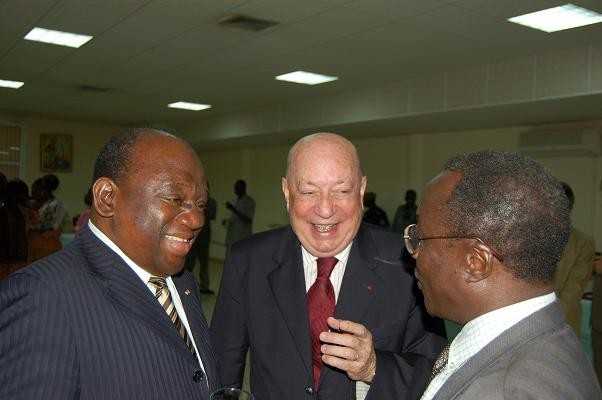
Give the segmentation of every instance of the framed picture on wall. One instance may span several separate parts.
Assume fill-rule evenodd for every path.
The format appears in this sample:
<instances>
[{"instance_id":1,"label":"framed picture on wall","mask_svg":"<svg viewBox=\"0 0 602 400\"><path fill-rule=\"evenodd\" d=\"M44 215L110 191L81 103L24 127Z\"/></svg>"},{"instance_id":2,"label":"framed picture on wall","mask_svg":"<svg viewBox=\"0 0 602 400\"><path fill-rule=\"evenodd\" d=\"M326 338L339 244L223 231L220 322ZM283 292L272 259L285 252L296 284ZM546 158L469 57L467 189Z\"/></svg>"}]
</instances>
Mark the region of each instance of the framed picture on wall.
<instances>
[{"instance_id":1,"label":"framed picture on wall","mask_svg":"<svg viewBox=\"0 0 602 400\"><path fill-rule=\"evenodd\" d=\"M73 156L73 139L72 135L64 134L40 134L40 167L42 172L72 172Z\"/></svg>"}]
</instances>

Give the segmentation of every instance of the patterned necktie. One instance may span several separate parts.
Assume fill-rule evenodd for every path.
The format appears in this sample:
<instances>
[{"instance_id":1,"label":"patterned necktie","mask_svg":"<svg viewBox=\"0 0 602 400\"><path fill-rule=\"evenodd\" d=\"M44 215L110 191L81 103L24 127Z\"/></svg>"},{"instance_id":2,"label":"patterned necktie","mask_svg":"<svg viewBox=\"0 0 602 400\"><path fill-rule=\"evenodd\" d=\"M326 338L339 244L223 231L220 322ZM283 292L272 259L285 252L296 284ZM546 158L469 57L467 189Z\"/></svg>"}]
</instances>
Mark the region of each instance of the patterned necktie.
<instances>
[{"instance_id":1,"label":"patterned necktie","mask_svg":"<svg viewBox=\"0 0 602 400\"><path fill-rule=\"evenodd\" d=\"M155 297L163 307L171 321L191 352L194 353L194 347L188 335L185 327L179 317L176 310L175 306L172 301L170 293L165 278L153 276L149 279L149 283L155 287Z\"/></svg>"},{"instance_id":2,"label":"patterned necktie","mask_svg":"<svg viewBox=\"0 0 602 400\"><path fill-rule=\"evenodd\" d=\"M318 274L316 280L312 285L307 293L307 305L309 317L309 322L312 347L312 357L314 388L317 390L319 383L322 364L320 347L322 346L319 337L321 332L328 331L327 318L334 315L335 307L335 296L334 289L330 280L331 273L338 261L335 257L317 258Z\"/></svg>"},{"instance_id":3,"label":"patterned necktie","mask_svg":"<svg viewBox=\"0 0 602 400\"><path fill-rule=\"evenodd\" d=\"M448 360L450 345L446 344L437 358L433 366L431 374L428 384L446 367Z\"/></svg>"}]
</instances>

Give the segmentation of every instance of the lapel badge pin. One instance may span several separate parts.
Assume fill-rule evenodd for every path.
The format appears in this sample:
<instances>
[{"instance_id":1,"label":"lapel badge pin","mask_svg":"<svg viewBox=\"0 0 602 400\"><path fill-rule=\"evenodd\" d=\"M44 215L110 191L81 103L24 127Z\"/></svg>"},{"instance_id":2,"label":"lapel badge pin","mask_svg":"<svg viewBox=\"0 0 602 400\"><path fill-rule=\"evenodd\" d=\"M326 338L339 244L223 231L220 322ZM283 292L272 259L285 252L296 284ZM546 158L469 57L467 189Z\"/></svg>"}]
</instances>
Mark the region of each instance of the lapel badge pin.
<instances>
[{"instance_id":1,"label":"lapel badge pin","mask_svg":"<svg viewBox=\"0 0 602 400\"><path fill-rule=\"evenodd\" d=\"M368 292L372 293L373 291L373 286L371 285L366 285L366 287L368 291Z\"/></svg>"},{"instance_id":2,"label":"lapel badge pin","mask_svg":"<svg viewBox=\"0 0 602 400\"><path fill-rule=\"evenodd\" d=\"M190 295L191 292L190 289L186 289L184 293L186 294L184 295Z\"/></svg>"}]
</instances>

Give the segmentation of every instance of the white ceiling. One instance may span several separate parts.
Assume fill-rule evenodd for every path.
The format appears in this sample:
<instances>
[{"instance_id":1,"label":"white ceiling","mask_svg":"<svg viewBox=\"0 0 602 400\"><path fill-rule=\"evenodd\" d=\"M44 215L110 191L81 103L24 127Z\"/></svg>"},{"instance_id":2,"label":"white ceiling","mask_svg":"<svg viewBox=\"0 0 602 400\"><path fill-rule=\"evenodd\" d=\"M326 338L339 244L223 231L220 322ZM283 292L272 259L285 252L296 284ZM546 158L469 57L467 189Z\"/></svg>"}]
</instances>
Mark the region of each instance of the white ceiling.
<instances>
[{"instance_id":1,"label":"white ceiling","mask_svg":"<svg viewBox=\"0 0 602 400\"><path fill-rule=\"evenodd\" d=\"M554 0L179 0L0 0L0 79L23 80L26 85L19 90L0 89L0 111L16 115L21 114L122 124L185 123L237 113L242 110L321 98L401 81L411 76L525 56L537 51L551 51L602 43L602 24L550 34L507 23L506 18L566 3ZM94 35L94 39L78 50L27 41L22 37L34 26ZM259 33L222 28L216 23L230 12L277 21L280 25ZM339 81L312 87L274 81L274 76L298 69L340 76ZM196 113L165 108L168 103L181 100L213 104L213 110ZM570 0L575 4L602 12L602 0ZM602 117L599 96L587 96L595 113L587 118ZM83 84L111 90L101 93L81 90ZM460 121L472 119L463 112Z\"/></svg>"}]
</instances>

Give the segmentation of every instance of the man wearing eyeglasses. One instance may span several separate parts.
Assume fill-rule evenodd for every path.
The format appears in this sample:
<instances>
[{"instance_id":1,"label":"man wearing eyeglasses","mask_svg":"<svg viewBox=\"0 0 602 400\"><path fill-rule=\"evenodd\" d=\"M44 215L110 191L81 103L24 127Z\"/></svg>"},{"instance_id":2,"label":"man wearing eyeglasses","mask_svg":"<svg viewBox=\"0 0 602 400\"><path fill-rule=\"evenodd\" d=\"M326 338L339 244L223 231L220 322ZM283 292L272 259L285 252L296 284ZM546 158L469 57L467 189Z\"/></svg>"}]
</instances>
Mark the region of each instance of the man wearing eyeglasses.
<instances>
[{"instance_id":1,"label":"man wearing eyeglasses","mask_svg":"<svg viewBox=\"0 0 602 400\"><path fill-rule=\"evenodd\" d=\"M602 394L590 362L582 352L580 342L565 321L561 307L554 293L553 272L568 238L570 227L569 203L559 182L538 163L516 153L485 151L455 157L447 162L443 171L428 184L418 211L418 224L407 227L404 236L406 248L416 260L416 275L429 313L464 325L462 330L435 362L430 382L421 400L472 399L559 399L584 400L602 399Z\"/></svg>"}]
</instances>

